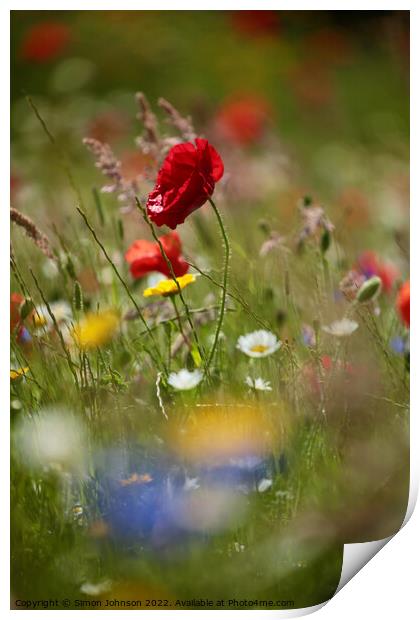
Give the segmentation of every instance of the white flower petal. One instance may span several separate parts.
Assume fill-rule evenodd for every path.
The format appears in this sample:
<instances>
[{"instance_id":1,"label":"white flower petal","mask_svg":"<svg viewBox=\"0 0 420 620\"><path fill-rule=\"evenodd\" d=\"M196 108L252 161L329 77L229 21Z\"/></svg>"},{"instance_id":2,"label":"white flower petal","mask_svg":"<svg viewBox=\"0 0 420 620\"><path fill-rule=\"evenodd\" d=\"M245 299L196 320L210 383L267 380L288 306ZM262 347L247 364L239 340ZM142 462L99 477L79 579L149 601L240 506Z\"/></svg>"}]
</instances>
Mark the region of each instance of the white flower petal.
<instances>
[{"instance_id":1,"label":"white flower petal","mask_svg":"<svg viewBox=\"0 0 420 620\"><path fill-rule=\"evenodd\" d=\"M261 358L270 355L279 349L282 344L273 333L265 330L258 330L248 334L240 336L237 342L237 348L250 357Z\"/></svg>"},{"instance_id":2,"label":"white flower petal","mask_svg":"<svg viewBox=\"0 0 420 620\"><path fill-rule=\"evenodd\" d=\"M331 335L338 337L349 336L359 327L358 323L347 318L343 318L343 319L332 322L330 325L322 327L323 331Z\"/></svg>"},{"instance_id":3,"label":"white flower petal","mask_svg":"<svg viewBox=\"0 0 420 620\"><path fill-rule=\"evenodd\" d=\"M28 467L32 468L57 467L70 471L83 471L85 466L86 448L86 430L79 418L70 411L62 408L46 408L29 417L22 418L17 424L15 435L16 444L19 448L19 456Z\"/></svg>"},{"instance_id":4,"label":"white flower petal","mask_svg":"<svg viewBox=\"0 0 420 620\"><path fill-rule=\"evenodd\" d=\"M202 371L198 370L195 370L191 372L186 369L183 369L178 372L173 372L169 374L168 380L168 384L172 387L177 390L189 390L194 388L202 381L203 375Z\"/></svg>"},{"instance_id":5,"label":"white flower petal","mask_svg":"<svg viewBox=\"0 0 420 620\"><path fill-rule=\"evenodd\" d=\"M262 493L266 491L270 488L271 488L273 482L271 479L265 478L258 483L258 492Z\"/></svg>"},{"instance_id":6,"label":"white flower petal","mask_svg":"<svg viewBox=\"0 0 420 620\"><path fill-rule=\"evenodd\" d=\"M112 586L112 580L105 580L96 584L88 582L84 583L80 588L81 592L89 596L98 596L101 594L110 590Z\"/></svg>"},{"instance_id":7,"label":"white flower petal","mask_svg":"<svg viewBox=\"0 0 420 620\"><path fill-rule=\"evenodd\" d=\"M255 390L262 391L272 391L272 388L270 382L264 380L260 377L253 379L251 377L247 376L245 380L245 383L251 388Z\"/></svg>"}]
</instances>

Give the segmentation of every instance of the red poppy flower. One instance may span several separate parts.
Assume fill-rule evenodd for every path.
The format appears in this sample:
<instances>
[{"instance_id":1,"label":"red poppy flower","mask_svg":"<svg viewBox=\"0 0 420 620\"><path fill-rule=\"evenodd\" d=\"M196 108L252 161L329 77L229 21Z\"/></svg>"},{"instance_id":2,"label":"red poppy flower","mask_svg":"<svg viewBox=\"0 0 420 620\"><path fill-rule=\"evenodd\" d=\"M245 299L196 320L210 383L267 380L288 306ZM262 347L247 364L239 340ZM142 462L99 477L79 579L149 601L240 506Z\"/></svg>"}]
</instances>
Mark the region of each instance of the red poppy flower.
<instances>
[{"instance_id":1,"label":"red poppy flower","mask_svg":"<svg viewBox=\"0 0 420 620\"><path fill-rule=\"evenodd\" d=\"M19 176L12 172L11 171L10 180L10 194L11 200L14 200L21 186L21 180Z\"/></svg>"},{"instance_id":2,"label":"red poppy flower","mask_svg":"<svg viewBox=\"0 0 420 620\"><path fill-rule=\"evenodd\" d=\"M265 101L257 97L249 96L246 96L226 102L221 109L216 119L216 126L224 138L242 145L246 145L254 142L261 138L267 118L269 107Z\"/></svg>"},{"instance_id":3,"label":"red poppy flower","mask_svg":"<svg viewBox=\"0 0 420 620\"><path fill-rule=\"evenodd\" d=\"M352 56L352 44L350 39L343 30L324 27L309 34L304 41L304 48L305 54L309 57L315 58L320 62L328 66L344 64L350 60Z\"/></svg>"},{"instance_id":4,"label":"red poppy flower","mask_svg":"<svg viewBox=\"0 0 420 620\"><path fill-rule=\"evenodd\" d=\"M27 60L42 63L55 58L60 55L67 46L71 38L70 31L67 25L57 22L43 22L33 26L26 34L22 44L22 56Z\"/></svg>"},{"instance_id":5,"label":"red poppy flower","mask_svg":"<svg viewBox=\"0 0 420 620\"><path fill-rule=\"evenodd\" d=\"M20 309L24 301L24 297L18 293L12 293L10 299L10 331L11 333L21 324Z\"/></svg>"},{"instance_id":6,"label":"red poppy flower","mask_svg":"<svg viewBox=\"0 0 420 620\"><path fill-rule=\"evenodd\" d=\"M334 94L334 88L330 73L327 69L324 64L315 59L309 58L304 61L290 72L290 78L291 86L297 98L302 105L314 109L321 109L333 102Z\"/></svg>"},{"instance_id":7,"label":"red poppy flower","mask_svg":"<svg viewBox=\"0 0 420 620\"><path fill-rule=\"evenodd\" d=\"M408 328L410 325L410 282L406 281L399 290L396 303L397 308L401 318Z\"/></svg>"},{"instance_id":8,"label":"red poppy flower","mask_svg":"<svg viewBox=\"0 0 420 620\"><path fill-rule=\"evenodd\" d=\"M144 276L151 272L156 271L170 277L171 273L165 260L161 253L158 243L145 240L136 240L130 247L125 254L125 258L130 266L130 271L134 278L139 278ZM183 276L188 270L188 265L181 255L181 242L177 232L172 232L159 238L163 248L172 265L174 272L177 277Z\"/></svg>"},{"instance_id":9,"label":"red poppy flower","mask_svg":"<svg viewBox=\"0 0 420 620\"><path fill-rule=\"evenodd\" d=\"M320 360L323 371L328 378L332 372L337 372L339 377L341 375L345 381L350 381L352 376L355 374L355 369L350 362L343 362L340 360L335 361L328 355L323 355ZM321 381L319 375L319 370L314 363L310 363L303 366L303 375L308 387L313 394L319 395L321 390Z\"/></svg>"},{"instance_id":10,"label":"red poppy flower","mask_svg":"<svg viewBox=\"0 0 420 620\"><path fill-rule=\"evenodd\" d=\"M358 260L358 270L368 279L374 276L379 276L382 282L383 290L388 293L391 291L394 284L399 275L398 269L393 264L382 262L373 251L364 251Z\"/></svg>"},{"instance_id":11,"label":"red poppy flower","mask_svg":"<svg viewBox=\"0 0 420 620\"><path fill-rule=\"evenodd\" d=\"M240 33L254 37L263 37L278 34L280 25L279 16L279 12L271 10L235 10L231 15L233 27Z\"/></svg>"},{"instance_id":12,"label":"red poppy flower","mask_svg":"<svg viewBox=\"0 0 420 620\"><path fill-rule=\"evenodd\" d=\"M127 131L128 131L129 125L128 119L122 114L112 109L98 114L90 120L86 131L86 135L101 142L111 144L122 138Z\"/></svg>"},{"instance_id":13,"label":"red poppy flower","mask_svg":"<svg viewBox=\"0 0 420 620\"><path fill-rule=\"evenodd\" d=\"M178 225L184 222L187 216L204 204L213 193L215 184L223 175L224 169L222 159L214 148L205 139L197 138L194 143L183 143L172 147L164 161L158 175L155 187L149 195L147 203L147 211L150 219L158 226L166 225L174 230Z\"/></svg>"}]
</instances>

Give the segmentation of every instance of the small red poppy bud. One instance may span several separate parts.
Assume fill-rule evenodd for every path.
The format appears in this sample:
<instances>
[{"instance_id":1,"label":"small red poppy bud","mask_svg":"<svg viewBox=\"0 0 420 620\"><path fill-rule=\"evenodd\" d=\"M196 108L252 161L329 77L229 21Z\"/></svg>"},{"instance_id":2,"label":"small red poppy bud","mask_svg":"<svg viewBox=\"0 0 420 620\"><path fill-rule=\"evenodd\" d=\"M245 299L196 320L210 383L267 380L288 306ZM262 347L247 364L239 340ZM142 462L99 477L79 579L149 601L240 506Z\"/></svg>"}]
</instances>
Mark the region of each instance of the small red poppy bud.
<instances>
[{"instance_id":1,"label":"small red poppy bud","mask_svg":"<svg viewBox=\"0 0 420 620\"><path fill-rule=\"evenodd\" d=\"M406 281L399 290L396 302L397 309L400 316L402 320L408 328L410 325L410 282Z\"/></svg>"}]
</instances>

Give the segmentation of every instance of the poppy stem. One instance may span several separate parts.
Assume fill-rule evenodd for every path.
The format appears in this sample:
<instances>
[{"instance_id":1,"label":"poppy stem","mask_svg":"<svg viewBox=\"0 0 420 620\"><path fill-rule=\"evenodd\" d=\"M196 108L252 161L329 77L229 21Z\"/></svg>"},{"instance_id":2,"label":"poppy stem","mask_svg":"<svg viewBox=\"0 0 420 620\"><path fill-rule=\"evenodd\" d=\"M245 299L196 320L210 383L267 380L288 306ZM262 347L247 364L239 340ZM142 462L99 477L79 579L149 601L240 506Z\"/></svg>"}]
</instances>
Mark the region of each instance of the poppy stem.
<instances>
[{"instance_id":1,"label":"poppy stem","mask_svg":"<svg viewBox=\"0 0 420 620\"><path fill-rule=\"evenodd\" d=\"M220 306L218 321L212 347L206 365L206 371L210 368L217 346L221 330L223 323L226 305L228 272L229 268L230 248L229 240L220 214L215 204L210 197L208 198L218 221L225 247L224 264L224 268Z\"/></svg>"},{"instance_id":2,"label":"poppy stem","mask_svg":"<svg viewBox=\"0 0 420 620\"><path fill-rule=\"evenodd\" d=\"M186 345L190 350L191 346L190 342L185 333L182 324L182 322L176 302L175 297L171 294L170 298L174 308L176 316L180 331Z\"/></svg>"},{"instance_id":3,"label":"poppy stem","mask_svg":"<svg viewBox=\"0 0 420 620\"><path fill-rule=\"evenodd\" d=\"M172 278L177 287L179 296L185 310L186 317L195 340L201 359L204 359L202 347L201 347L195 327L191 317L188 305L186 302L171 262L168 257L158 236L157 235L153 224L149 218L146 210L140 202L138 198L135 198L137 207L142 214L144 220L149 227L153 237L159 247L162 256L166 263ZM206 364L206 373L208 367Z\"/></svg>"},{"instance_id":4,"label":"poppy stem","mask_svg":"<svg viewBox=\"0 0 420 620\"><path fill-rule=\"evenodd\" d=\"M150 339L154 346L156 353L156 358L149 353L152 358L152 361L156 364L157 359L161 363L166 375L167 371L164 361L160 353L159 348L152 332L141 310L128 287L108 253L101 241L99 239L94 229L90 223L84 211L78 207L75 207L83 219L87 227L113 270L118 279L124 288L127 295L133 304L137 313L143 324Z\"/></svg>"}]
</instances>

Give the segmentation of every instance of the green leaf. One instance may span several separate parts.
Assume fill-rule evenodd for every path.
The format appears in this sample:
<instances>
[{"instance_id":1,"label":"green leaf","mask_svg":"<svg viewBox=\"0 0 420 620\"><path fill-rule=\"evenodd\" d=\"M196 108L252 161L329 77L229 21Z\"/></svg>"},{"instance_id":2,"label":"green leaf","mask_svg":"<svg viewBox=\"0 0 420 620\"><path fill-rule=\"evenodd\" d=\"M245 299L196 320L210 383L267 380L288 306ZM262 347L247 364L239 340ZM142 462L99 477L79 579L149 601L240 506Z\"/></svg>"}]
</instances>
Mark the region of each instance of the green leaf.
<instances>
[{"instance_id":1,"label":"green leaf","mask_svg":"<svg viewBox=\"0 0 420 620\"><path fill-rule=\"evenodd\" d=\"M199 368L202 364L202 358L196 344L193 344L191 350L191 356L194 362L196 367Z\"/></svg>"},{"instance_id":2,"label":"green leaf","mask_svg":"<svg viewBox=\"0 0 420 620\"><path fill-rule=\"evenodd\" d=\"M72 279L75 280L77 278L75 269L74 264L70 256L71 255L67 255L66 268L67 272Z\"/></svg>"},{"instance_id":3,"label":"green leaf","mask_svg":"<svg viewBox=\"0 0 420 620\"><path fill-rule=\"evenodd\" d=\"M105 217L102 205L102 203L100 195L96 187L95 186L92 190L93 195L96 208L97 208L98 215L101 226L105 225Z\"/></svg>"}]
</instances>

